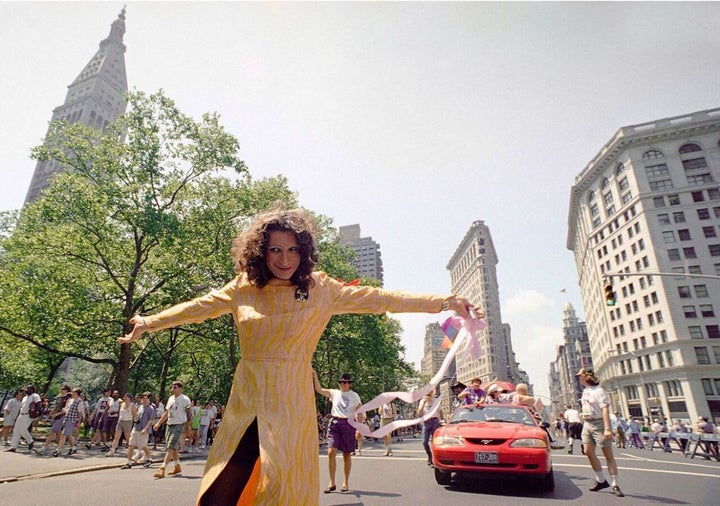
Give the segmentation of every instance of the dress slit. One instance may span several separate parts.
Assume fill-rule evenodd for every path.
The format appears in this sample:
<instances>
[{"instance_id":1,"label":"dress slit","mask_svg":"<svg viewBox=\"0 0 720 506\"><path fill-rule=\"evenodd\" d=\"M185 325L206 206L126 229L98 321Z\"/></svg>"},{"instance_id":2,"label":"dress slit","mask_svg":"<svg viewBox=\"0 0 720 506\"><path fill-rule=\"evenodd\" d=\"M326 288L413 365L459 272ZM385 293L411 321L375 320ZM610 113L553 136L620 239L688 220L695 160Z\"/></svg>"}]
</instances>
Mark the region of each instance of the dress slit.
<instances>
[{"instance_id":1,"label":"dress slit","mask_svg":"<svg viewBox=\"0 0 720 506\"><path fill-rule=\"evenodd\" d=\"M220 506L253 504L259 481L260 462L258 427L257 418L255 418L245 432L228 462L215 480L198 501L198 506Z\"/></svg>"}]
</instances>

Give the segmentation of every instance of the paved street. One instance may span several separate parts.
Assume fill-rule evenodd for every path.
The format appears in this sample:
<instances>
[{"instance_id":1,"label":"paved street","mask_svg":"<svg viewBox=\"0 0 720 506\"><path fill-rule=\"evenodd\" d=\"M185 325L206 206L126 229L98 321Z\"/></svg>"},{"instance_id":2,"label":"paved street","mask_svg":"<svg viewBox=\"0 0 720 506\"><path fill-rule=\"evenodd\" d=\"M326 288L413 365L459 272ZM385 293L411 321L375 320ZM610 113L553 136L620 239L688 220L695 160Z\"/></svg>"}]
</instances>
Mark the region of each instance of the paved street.
<instances>
[{"instance_id":1,"label":"paved street","mask_svg":"<svg viewBox=\"0 0 720 506\"><path fill-rule=\"evenodd\" d=\"M539 492L528 482L486 480L453 484L452 488L437 485L431 468L426 465L424 452L418 438L394 444L394 457L382 457L382 444L367 443L362 456L354 456L349 493L322 494L321 490L327 485L327 456L320 454L321 483L318 488L319 504L323 506L338 505L440 505L444 506L467 505L490 502L494 505L565 504L571 502L590 505L599 504L673 504L716 505L720 494L720 463L701 459L690 459L676 453L668 454L657 451L616 450L620 473L620 484L627 497L619 499L607 490L595 493L586 490L592 483L592 475L585 457L578 454L568 455L566 451L556 451L553 455L557 490L546 494ZM28 506L60 500L64 503L80 502L92 505L176 506L193 504L205 462L203 455L183 457L183 476L153 480L153 471L140 468L125 470L118 469L126 460L122 457L105 458L102 452L81 450L75 456L55 458L26 453L27 449L22 446L18 454L0 452L0 496L4 505ZM156 452L153 457L160 461L163 452Z\"/></svg>"}]
</instances>

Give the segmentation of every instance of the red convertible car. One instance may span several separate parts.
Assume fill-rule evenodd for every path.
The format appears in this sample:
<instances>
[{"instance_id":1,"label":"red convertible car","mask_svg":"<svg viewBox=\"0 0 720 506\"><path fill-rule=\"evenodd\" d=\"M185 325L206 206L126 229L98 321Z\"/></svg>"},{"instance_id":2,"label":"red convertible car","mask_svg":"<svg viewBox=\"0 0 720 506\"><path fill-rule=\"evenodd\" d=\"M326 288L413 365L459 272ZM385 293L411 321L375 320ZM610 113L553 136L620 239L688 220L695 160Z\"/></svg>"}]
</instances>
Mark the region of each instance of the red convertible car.
<instances>
[{"instance_id":1,"label":"red convertible car","mask_svg":"<svg viewBox=\"0 0 720 506\"><path fill-rule=\"evenodd\" d=\"M493 478L503 475L512 475L524 478L536 478L544 491L554 491L554 479L551 458L551 448L548 434L525 406L515 405L489 404L476 406L461 406L453 414L448 423L438 428L433 435L431 448L436 481L442 485L450 485L454 473Z\"/></svg>"}]
</instances>

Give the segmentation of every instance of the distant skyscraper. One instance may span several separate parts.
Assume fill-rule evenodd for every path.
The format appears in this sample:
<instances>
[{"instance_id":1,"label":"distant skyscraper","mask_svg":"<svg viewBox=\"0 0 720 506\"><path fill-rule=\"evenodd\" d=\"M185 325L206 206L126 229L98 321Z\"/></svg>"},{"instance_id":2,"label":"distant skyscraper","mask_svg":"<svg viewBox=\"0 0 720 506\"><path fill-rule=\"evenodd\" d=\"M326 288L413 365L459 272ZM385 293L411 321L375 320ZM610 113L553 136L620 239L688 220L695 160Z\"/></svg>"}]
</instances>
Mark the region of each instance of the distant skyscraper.
<instances>
[{"instance_id":1,"label":"distant skyscraper","mask_svg":"<svg viewBox=\"0 0 720 506\"><path fill-rule=\"evenodd\" d=\"M577 371L582 367L593 368L587 331L586 324L578 319L573 306L568 301L563 308L563 344L557 346L555 362L551 363L551 369L549 378L550 382L552 405L554 414L563 411L566 404L578 406L578 401L582 393L582 388L576 376Z\"/></svg>"},{"instance_id":2,"label":"distant skyscraper","mask_svg":"<svg viewBox=\"0 0 720 506\"><path fill-rule=\"evenodd\" d=\"M124 96L128 89L124 57L126 48L123 42L125 30L125 8L123 8L118 17L112 24L108 37L101 41L98 50L74 81L69 85L64 104L53 110L51 121L63 119L71 123L80 122L97 129L103 129L126 110L126 101ZM35 200L48 185L52 176L65 169L54 162L38 161L26 196L25 204Z\"/></svg>"},{"instance_id":3,"label":"distant skyscraper","mask_svg":"<svg viewBox=\"0 0 720 506\"><path fill-rule=\"evenodd\" d=\"M496 267L498 260L489 229L481 220L474 222L449 261L447 268L450 272L452 292L465 297L472 303L482 309L485 313L488 326L482 333L481 342L483 354L479 360L472 360L468 357L456 359L458 380L466 382L473 377L479 377L485 382L496 377L500 379L515 382L526 381L526 375L518 369L512 347L510 326L502 322Z\"/></svg>"},{"instance_id":4,"label":"distant skyscraper","mask_svg":"<svg viewBox=\"0 0 720 506\"><path fill-rule=\"evenodd\" d=\"M359 224L352 224L354 225L341 226L339 230L342 243L351 246L354 250L356 254L356 258L354 264L360 276L375 279L383 283L383 270L380 246L377 242L373 241L371 237L361 237L361 233Z\"/></svg>"},{"instance_id":5,"label":"distant skyscraper","mask_svg":"<svg viewBox=\"0 0 720 506\"><path fill-rule=\"evenodd\" d=\"M716 108L620 128L575 179L570 195L567 246L574 254L594 365L605 389L613 393L617 409L625 416L665 417L695 420L700 416L720 418L720 211L720 109ZM609 280L616 295L616 305L606 306L603 285ZM607 277L618 272L627 275Z\"/></svg>"}]
</instances>

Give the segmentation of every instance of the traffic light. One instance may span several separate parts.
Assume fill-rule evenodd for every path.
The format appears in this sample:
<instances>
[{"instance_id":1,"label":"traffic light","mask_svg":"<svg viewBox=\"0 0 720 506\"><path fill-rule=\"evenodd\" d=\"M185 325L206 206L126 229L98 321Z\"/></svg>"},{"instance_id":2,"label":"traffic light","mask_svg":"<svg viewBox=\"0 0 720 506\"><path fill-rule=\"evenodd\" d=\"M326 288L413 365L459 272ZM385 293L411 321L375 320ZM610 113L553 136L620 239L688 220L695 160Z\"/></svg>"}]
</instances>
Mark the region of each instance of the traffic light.
<instances>
[{"instance_id":1,"label":"traffic light","mask_svg":"<svg viewBox=\"0 0 720 506\"><path fill-rule=\"evenodd\" d=\"M616 302L616 295L614 291L613 292L613 288L612 284L609 283L605 285L604 289L606 304L608 306L615 306Z\"/></svg>"}]
</instances>

